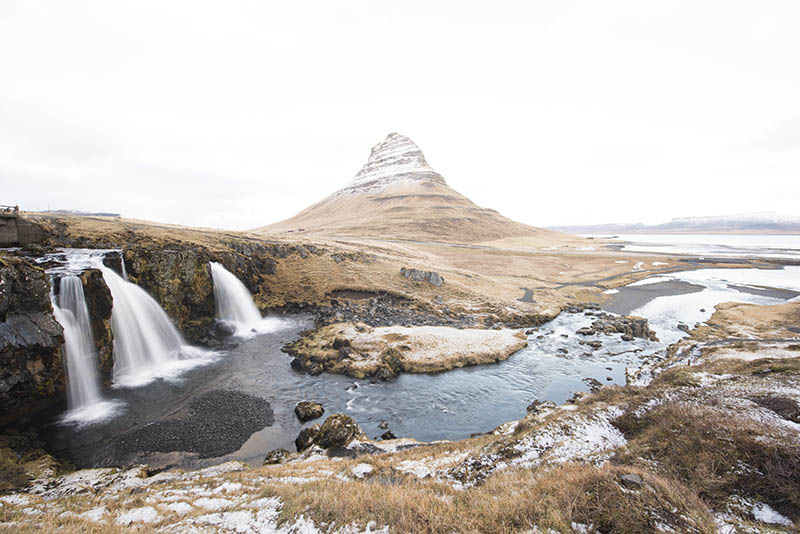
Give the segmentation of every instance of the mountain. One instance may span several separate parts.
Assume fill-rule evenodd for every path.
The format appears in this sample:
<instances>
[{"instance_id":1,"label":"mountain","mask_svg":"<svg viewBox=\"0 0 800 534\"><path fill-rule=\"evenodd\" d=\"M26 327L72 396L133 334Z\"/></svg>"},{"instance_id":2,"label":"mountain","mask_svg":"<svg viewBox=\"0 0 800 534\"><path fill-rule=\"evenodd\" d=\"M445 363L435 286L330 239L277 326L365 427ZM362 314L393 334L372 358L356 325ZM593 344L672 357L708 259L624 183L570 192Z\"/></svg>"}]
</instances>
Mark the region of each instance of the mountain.
<instances>
[{"instance_id":1,"label":"mountain","mask_svg":"<svg viewBox=\"0 0 800 534\"><path fill-rule=\"evenodd\" d=\"M657 225L631 224L612 224L584 225L547 227L552 230L573 233L656 233L713 234L717 233L768 234L795 234L800 233L800 216L789 216L771 212L754 213L730 215L724 216L705 216L674 218L668 222Z\"/></svg>"},{"instance_id":2,"label":"mountain","mask_svg":"<svg viewBox=\"0 0 800 534\"><path fill-rule=\"evenodd\" d=\"M273 234L297 232L327 237L362 237L467 243L473 243L515 237L552 239L559 234L519 223L502 216L497 211L480 207L450 187L442 176L431 168L418 146L406 136L391 132L384 140L373 147L367 162L346 186L287 220L256 229L256 233Z\"/></svg>"}]
</instances>

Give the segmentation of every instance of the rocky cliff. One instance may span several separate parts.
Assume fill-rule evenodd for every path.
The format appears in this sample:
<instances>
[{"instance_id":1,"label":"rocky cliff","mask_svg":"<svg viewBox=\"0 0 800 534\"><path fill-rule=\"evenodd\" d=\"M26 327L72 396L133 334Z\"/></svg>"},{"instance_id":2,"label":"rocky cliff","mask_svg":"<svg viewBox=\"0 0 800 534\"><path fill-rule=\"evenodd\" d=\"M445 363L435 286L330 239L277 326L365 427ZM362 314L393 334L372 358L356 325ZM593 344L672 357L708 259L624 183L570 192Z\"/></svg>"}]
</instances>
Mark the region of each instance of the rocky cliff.
<instances>
[{"instance_id":1,"label":"rocky cliff","mask_svg":"<svg viewBox=\"0 0 800 534\"><path fill-rule=\"evenodd\" d=\"M50 298L50 285L44 271L19 258L2 255L0 259L0 425L36 408L55 398L64 391L65 383L62 356L63 330L54 318Z\"/></svg>"},{"instance_id":2,"label":"rocky cliff","mask_svg":"<svg viewBox=\"0 0 800 534\"><path fill-rule=\"evenodd\" d=\"M101 272L95 268L81 273L81 279L83 284L87 307L92 328L92 332L98 356L100 375L106 385L110 384L113 374L113 334L111 328L111 316L113 305L113 299L110 291L103 279Z\"/></svg>"}]
</instances>

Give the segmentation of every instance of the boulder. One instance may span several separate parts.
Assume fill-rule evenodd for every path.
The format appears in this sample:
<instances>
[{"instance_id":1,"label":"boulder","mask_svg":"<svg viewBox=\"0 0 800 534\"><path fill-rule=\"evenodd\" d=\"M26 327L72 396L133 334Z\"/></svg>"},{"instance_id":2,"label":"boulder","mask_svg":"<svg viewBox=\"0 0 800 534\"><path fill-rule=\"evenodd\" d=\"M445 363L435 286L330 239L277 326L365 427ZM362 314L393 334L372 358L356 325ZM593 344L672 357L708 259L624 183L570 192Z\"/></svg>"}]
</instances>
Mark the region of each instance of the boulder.
<instances>
[{"instance_id":1,"label":"boulder","mask_svg":"<svg viewBox=\"0 0 800 534\"><path fill-rule=\"evenodd\" d=\"M319 403L311 401L301 401L296 405L294 410L296 415L300 421L304 422L318 418L324 414L324 407Z\"/></svg>"},{"instance_id":2,"label":"boulder","mask_svg":"<svg viewBox=\"0 0 800 534\"><path fill-rule=\"evenodd\" d=\"M217 321L214 326L213 335L218 338L222 338L229 337L235 334L236 328L232 323L225 321Z\"/></svg>"},{"instance_id":3,"label":"boulder","mask_svg":"<svg viewBox=\"0 0 800 534\"><path fill-rule=\"evenodd\" d=\"M387 430L380 436L382 440L390 440L397 439L397 437L391 430Z\"/></svg>"},{"instance_id":4,"label":"boulder","mask_svg":"<svg viewBox=\"0 0 800 534\"><path fill-rule=\"evenodd\" d=\"M402 276L414 281L427 282L437 287L443 286L444 278L439 273L431 271L424 271L412 268L403 267L400 272Z\"/></svg>"},{"instance_id":5,"label":"boulder","mask_svg":"<svg viewBox=\"0 0 800 534\"><path fill-rule=\"evenodd\" d=\"M323 448L344 447L354 439L366 439L365 434L355 420L348 416L340 413L332 415L325 420L313 442Z\"/></svg>"},{"instance_id":6,"label":"boulder","mask_svg":"<svg viewBox=\"0 0 800 534\"><path fill-rule=\"evenodd\" d=\"M271 465L282 464L286 462L292 454L287 450L282 448L278 448L271 451L267 454L263 462L263 465Z\"/></svg>"},{"instance_id":7,"label":"boulder","mask_svg":"<svg viewBox=\"0 0 800 534\"><path fill-rule=\"evenodd\" d=\"M319 433L321 428L318 423L300 431L295 441L295 445L298 452L302 452L313 444Z\"/></svg>"}]
</instances>

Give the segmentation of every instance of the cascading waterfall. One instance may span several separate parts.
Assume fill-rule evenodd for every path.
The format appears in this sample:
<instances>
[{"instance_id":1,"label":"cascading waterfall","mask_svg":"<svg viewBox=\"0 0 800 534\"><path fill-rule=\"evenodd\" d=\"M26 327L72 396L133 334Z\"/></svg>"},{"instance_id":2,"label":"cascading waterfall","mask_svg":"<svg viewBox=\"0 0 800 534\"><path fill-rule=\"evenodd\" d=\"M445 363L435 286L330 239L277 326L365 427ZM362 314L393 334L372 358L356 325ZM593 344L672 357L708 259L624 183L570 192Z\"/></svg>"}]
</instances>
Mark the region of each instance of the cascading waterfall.
<instances>
[{"instance_id":1,"label":"cascading waterfall","mask_svg":"<svg viewBox=\"0 0 800 534\"><path fill-rule=\"evenodd\" d=\"M245 335L253 333L264 333L274 331L285 326L285 322L276 318L263 318L254 303L252 296L243 283L223 266L215 261L209 263L212 276L214 291L216 314L218 320L229 323L234 326L238 335Z\"/></svg>"},{"instance_id":2,"label":"cascading waterfall","mask_svg":"<svg viewBox=\"0 0 800 534\"><path fill-rule=\"evenodd\" d=\"M123 280L128 281L128 277L125 263L125 259L124 255L122 251L119 252L121 267L121 272Z\"/></svg>"},{"instance_id":3,"label":"cascading waterfall","mask_svg":"<svg viewBox=\"0 0 800 534\"><path fill-rule=\"evenodd\" d=\"M191 362L186 360L206 354L201 350L188 346L183 338L159 304L141 288L135 284L127 282L111 269L99 263L97 267L101 270L104 279L112 294L113 304L111 324L114 340L114 368L113 372L115 385L128 386L140 385L160 376L168 376L200 362Z\"/></svg>"},{"instance_id":4,"label":"cascading waterfall","mask_svg":"<svg viewBox=\"0 0 800 534\"><path fill-rule=\"evenodd\" d=\"M210 262L214 291L217 318L223 321L227 321L246 326L254 325L261 321L262 317L254 303L251 295L248 290L240 280L223 266L216 262Z\"/></svg>"},{"instance_id":5,"label":"cascading waterfall","mask_svg":"<svg viewBox=\"0 0 800 534\"><path fill-rule=\"evenodd\" d=\"M55 319L62 325L64 332L64 344L67 380L67 394L69 411L64 418L64 422L88 422L107 417L113 411L115 404L102 399L97 371L97 357L82 282L78 276L70 275L60 278L58 298L51 294Z\"/></svg>"}]
</instances>

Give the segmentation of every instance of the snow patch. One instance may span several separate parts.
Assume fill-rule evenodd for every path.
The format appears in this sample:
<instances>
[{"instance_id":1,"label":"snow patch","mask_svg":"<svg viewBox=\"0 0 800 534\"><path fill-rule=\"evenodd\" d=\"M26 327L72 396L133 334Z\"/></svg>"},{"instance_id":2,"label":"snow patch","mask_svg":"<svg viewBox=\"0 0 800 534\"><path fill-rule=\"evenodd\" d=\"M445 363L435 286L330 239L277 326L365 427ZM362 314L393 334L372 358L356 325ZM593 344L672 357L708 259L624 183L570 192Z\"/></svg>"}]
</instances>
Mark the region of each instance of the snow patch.
<instances>
[{"instance_id":1,"label":"snow patch","mask_svg":"<svg viewBox=\"0 0 800 534\"><path fill-rule=\"evenodd\" d=\"M364 478L367 474L371 473L374 469L372 465L365 463L360 463L350 470L354 476L359 479Z\"/></svg>"},{"instance_id":2,"label":"snow patch","mask_svg":"<svg viewBox=\"0 0 800 534\"><path fill-rule=\"evenodd\" d=\"M194 501L194 505L210 510L218 510L223 508L228 507L234 504L232 500L221 498L212 498L202 497Z\"/></svg>"},{"instance_id":3,"label":"snow patch","mask_svg":"<svg viewBox=\"0 0 800 534\"><path fill-rule=\"evenodd\" d=\"M794 525L792 521L773 509L765 503L758 503L752 506L752 510L753 516L759 521L770 524L776 524L790 526Z\"/></svg>"},{"instance_id":4,"label":"snow patch","mask_svg":"<svg viewBox=\"0 0 800 534\"><path fill-rule=\"evenodd\" d=\"M150 506L146 506L129 510L118 515L115 521L117 524L124 525L128 525L139 522L144 523L155 523L160 517L156 509Z\"/></svg>"},{"instance_id":5,"label":"snow patch","mask_svg":"<svg viewBox=\"0 0 800 534\"><path fill-rule=\"evenodd\" d=\"M180 515L184 515L190 512L193 508L191 505L185 502L174 502L165 506L165 508Z\"/></svg>"}]
</instances>

